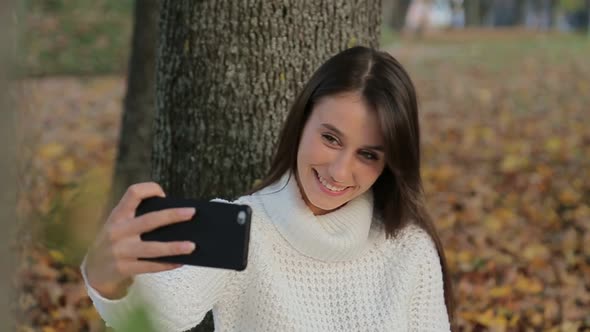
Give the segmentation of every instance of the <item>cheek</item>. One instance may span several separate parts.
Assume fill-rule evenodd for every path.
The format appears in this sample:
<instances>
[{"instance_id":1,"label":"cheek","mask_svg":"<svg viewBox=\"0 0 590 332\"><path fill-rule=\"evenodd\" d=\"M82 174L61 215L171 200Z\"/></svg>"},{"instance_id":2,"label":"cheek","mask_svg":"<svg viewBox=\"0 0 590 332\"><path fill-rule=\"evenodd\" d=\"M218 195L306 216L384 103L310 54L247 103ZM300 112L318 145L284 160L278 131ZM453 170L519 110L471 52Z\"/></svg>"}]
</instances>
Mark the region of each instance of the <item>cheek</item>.
<instances>
[{"instance_id":1,"label":"cheek","mask_svg":"<svg viewBox=\"0 0 590 332\"><path fill-rule=\"evenodd\" d=\"M368 188L372 186L376 181L383 171L384 167L378 166L374 166L376 167L369 167L364 170L360 175L362 184L363 187Z\"/></svg>"},{"instance_id":2,"label":"cheek","mask_svg":"<svg viewBox=\"0 0 590 332\"><path fill-rule=\"evenodd\" d=\"M298 163L303 164L312 164L321 162L321 161L325 155L324 146L321 141L314 138L313 135L304 135L301 140L298 151Z\"/></svg>"}]
</instances>

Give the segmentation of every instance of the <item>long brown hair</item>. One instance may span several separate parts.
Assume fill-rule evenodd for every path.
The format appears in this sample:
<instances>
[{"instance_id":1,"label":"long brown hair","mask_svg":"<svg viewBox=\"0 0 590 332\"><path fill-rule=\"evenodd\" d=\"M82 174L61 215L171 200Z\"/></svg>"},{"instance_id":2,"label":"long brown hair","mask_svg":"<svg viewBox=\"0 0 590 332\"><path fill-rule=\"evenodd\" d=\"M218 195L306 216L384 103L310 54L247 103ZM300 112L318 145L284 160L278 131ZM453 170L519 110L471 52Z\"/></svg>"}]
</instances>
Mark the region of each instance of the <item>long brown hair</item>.
<instances>
[{"instance_id":1,"label":"long brown hair","mask_svg":"<svg viewBox=\"0 0 590 332\"><path fill-rule=\"evenodd\" d=\"M385 144L386 167L372 187L374 195L374 210L382 217L388 239L394 237L403 227L411 222L416 224L429 234L437 249L442 269L445 301L449 320L453 323L454 302L451 281L442 245L431 218L426 209L422 182L420 174L420 138L417 99L414 86L409 76L398 61L387 53L364 47L355 47L343 51L329 59L316 71L295 100L283 126L269 173L249 193L255 192L276 182L289 170L295 172L298 148L303 129L315 104L323 97L349 92L358 92L378 115Z\"/></svg>"}]
</instances>

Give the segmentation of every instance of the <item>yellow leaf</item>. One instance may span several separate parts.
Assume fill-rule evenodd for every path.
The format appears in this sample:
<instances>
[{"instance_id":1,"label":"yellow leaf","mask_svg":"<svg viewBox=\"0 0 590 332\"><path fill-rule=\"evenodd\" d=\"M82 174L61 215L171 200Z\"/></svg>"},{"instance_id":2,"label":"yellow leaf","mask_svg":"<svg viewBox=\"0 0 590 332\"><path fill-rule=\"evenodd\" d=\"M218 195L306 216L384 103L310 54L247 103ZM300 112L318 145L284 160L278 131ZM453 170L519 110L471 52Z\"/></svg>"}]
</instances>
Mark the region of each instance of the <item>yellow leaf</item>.
<instances>
[{"instance_id":1,"label":"yellow leaf","mask_svg":"<svg viewBox=\"0 0 590 332\"><path fill-rule=\"evenodd\" d=\"M473 256L471 252L464 250L462 252L461 250L457 256L458 261L461 263L471 263L473 260Z\"/></svg>"},{"instance_id":2,"label":"yellow leaf","mask_svg":"<svg viewBox=\"0 0 590 332\"><path fill-rule=\"evenodd\" d=\"M89 321L92 321L100 319L100 317L98 313L94 308L95 307L86 307L88 308L80 309L78 311L80 316L85 319Z\"/></svg>"},{"instance_id":3,"label":"yellow leaf","mask_svg":"<svg viewBox=\"0 0 590 332\"><path fill-rule=\"evenodd\" d=\"M507 326L508 322L506 318L500 315L496 315L492 309L488 309L488 310L481 314L476 316L476 321L481 324L487 327L492 327L498 329L505 330Z\"/></svg>"},{"instance_id":4,"label":"yellow leaf","mask_svg":"<svg viewBox=\"0 0 590 332\"><path fill-rule=\"evenodd\" d=\"M506 297L512 293L512 287L508 286L498 286L500 287L495 287L490 290L489 295L493 298L499 298Z\"/></svg>"},{"instance_id":5,"label":"yellow leaf","mask_svg":"<svg viewBox=\"0 0 590 332\"><path fill-rule=\"evenodd\" d=\"M495 231L499 231L502 227L502 223L499 219L492 216L487 216L484 220L484 226L488 229L495 232Z\"/></svg>"},{"instance_id":6,"label":"yellow leaf","mask_svg":"<svg viewBox=\"0 0 590 332\"><path fill-rule=\"evenodd\" d=\"M450 228L454 226L457 220L456 214L452 213L444 217L439 220L438 225L440 228L441 229L446 229Z\"/></svg>"},{"instance_id":7,"label":"yellow leaf","mask_svg":"<svg viewBox=\"0 0 590 332\"><path fill-rule=\"evenodd\" d=\"M67 157L60 160L58 166L61 172L67 175L70 175L76 171L76 163L74 159L70 157Z\"/></svg>"},{"instance_id":8,"label":"yellow leaf","mask_svg":"<svg viewBox=\"0 0 590 332\"><path fill-rule=\"evenodd\" d=\"M514 213L511 209L505 208L498 208L493 211L493 215L497 218L505 222L506 222L510 221L516 217Z\"/></svg>"},{"instance_id":9,"label":"yellow leaf","mask_svg":"<svg viewBox=\"0 0 590 332\"><path fill-rule=\"evenodd\" d=\"M451 249L446 249L445 252L446 258L448 262L450 268L453 269L456 267L457 261L457 255L455 250Z\"/></svg>"},{"instance_id":10,"label":"yellow leaf","mask_svg":"<svg viewBox=\"0 0 590 332\"><path fill-rule=\"evenodd\" d=\"M457 171L453 166L448 164L444 164L438 168L434 169L430 175L431 175L436 182L441 182L445 183L452 179L453 177L457 175Z\"/></svg>"},{"instance_id":11,"label":"yellow leaf","mask_svg":"<svg viewBox=\"0 0 590 332\"><path fill-rule=\"evenodd\" d=\"M536 312L532 314L530 318L531 323L535 326L541 326L543 323L543 315L537 312Z\"/></svg>"},{"instance_id":12,"label":"yellow leaf","mask_svg":"<svg viewBox=\"0 0 590 332\"><path fill-rule=\"evenodd\" d=\"M38 153L41 158L46 160L54 158L63 154L66 148L62 145L57 143L49 143L44 145L40 148Z\"/></svg>"},{"instance_id":13,"label":"yellow leaf","mask_svg":"<svg viewBox=\"0 0 590 332\"><path fill-rule=\"evenodd\" d=\"M54 319L59 319L61 315L60 311L58 310L53 310L50 312L50 316Z\"/></svg>"},{"instance_id":14,"label":"yellow leaf","mask_svg":"<svg viewBox=\"0 0 590 332\"><path fill-rule=\"evenodd\" d=\"M20 325L19 323L19 326L17 328L17 332L35 332L35 330L34 329L30 327L25 325Z\"/></svg>"},{"instance_id":15,"label":"yellow leaf","mask_svg":"<svg viewBox=\"0 0 590 332\"><path fill-rule=\"evenodd\" d=\"M546 321L556 321L559 317L559 309L558 304L554 301L546 301L544 304L544 312L543 316Z\"/></svg>"},{"instance_id":16,"label":"yellow leaf","mask_svg":"<svg viewBox=\"0 0 590 332\"><path fill-rule=\"evenodd\" d=\"M546 246L539 244L530 244L524 248L523 252L522 252L524 257L529 261L535 259L535 258L546 259L550 257L550 252Z\"/></svg>"},{"instance_id":17,"label":"yellow leaf","mask_svg":"<svg viewBox=\"0 0 590 332\"><path fill-rule=\"evenodd\" d=\"M57 262L63 262L65 258L64 254L57 250L51 250L50 249L49 254L53 260L54 260Z\"/></svg>"},{"instance_id":18,"label":"yellow leaf","mask_svg":"<svg viewBox=\"0 0 590 332\"><path fill-rule=\"evenodd\" d=\"M43 196L37 206L39 212L45 215L46 214L51 210L52 205L52 201L51 196Z\"/></svg>"},{"instance_id":19,"label":"yellow leaf","mask_svg":"<svg viewBox=\"0 0 590 332\"><path fill-rule=\"evenodd\" d=\"M559 152L561 150L562 146L562 139L559 137L552 137L546 141L545 144L545 148L548 152L553 153Z\"/></svg>"},{"instance_id":20,"label":"yellow leaf","mask_svg":"<svg viewBox=\"0 0 590 332\"><path fill-rule=\"evenodd\" d=\"M511 327L516 327L520 319L520 315L518 314L513 314L513 315L508 323L508 326Z\"/></svg>"},{"instance_id":21,"label":"yellow leaf","mask_svg":"<svg viewBox=\"0 0 590 332\"><path fill-rule=\"evenodd\" d=\"M515 289L519 290L521 292L528 294L535 294L540 293L543 289L543 285L538 280L530 278L521 275L517 277L515 284Z\"/></svg>"},{"instance_id":22,"label":"yellow leaf","mask_svg":"<svg viewBox=\"0 0 590 332\"><path fill-rule=\"evenodd\" d=\"M569 188L567 188L560 193L559 198L560 202L566 205L571 206L576 205L580 198L580 195L576 192Z\"/></svg>"},{"instance_id":23,"label":"yellow leaf","mask_svg":"<svg viewBox=\"0 0 590 332\"><path fill-rule=\"evenodd\" d=\"M561 326L561 331L564 332L578 332L581 324L581 322L564 321Z\"/></svg>"},{"instance_id":24,"label":"yellow leaf","mask_svg":"<svg viewBox=\"0 0 590 332\"><path fill-rule=\"evenodd\" d=\"M513 154L509 154L503 158L500 168L505 173L512 173L520 170L528 166L528 160L525 158L521 156Z\"/></svg>"}]
</instances>

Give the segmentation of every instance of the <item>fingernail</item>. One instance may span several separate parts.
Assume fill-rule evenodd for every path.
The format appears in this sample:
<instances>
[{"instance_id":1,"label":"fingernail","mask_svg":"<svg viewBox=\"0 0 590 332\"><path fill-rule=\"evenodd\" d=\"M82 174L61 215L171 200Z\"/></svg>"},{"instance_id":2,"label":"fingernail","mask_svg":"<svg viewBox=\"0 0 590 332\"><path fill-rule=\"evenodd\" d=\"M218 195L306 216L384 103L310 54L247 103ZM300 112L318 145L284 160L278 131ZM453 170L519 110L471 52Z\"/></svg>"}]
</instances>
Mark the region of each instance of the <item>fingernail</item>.
<instances>
[{"instance_id":1,"label":"fingernail","mask_svg":"<svg viewBox=\"0 0 590 332\"><path fill-rule=\"evenodd\" d=\"M195 214L195 208L180 208L178 214L184 217L189 217Z\"/></svg>"},{"instance_id":2,"label":"fingernail","mask_svg":"<svg viewBox=\"0 0 590 332\"><path fill-rule=\"evenodd\" d=\"M190 251L190 252L194 251L195 247L195 243L189 242L182 244L183 251Z\"/></svg>"}]
</instances>

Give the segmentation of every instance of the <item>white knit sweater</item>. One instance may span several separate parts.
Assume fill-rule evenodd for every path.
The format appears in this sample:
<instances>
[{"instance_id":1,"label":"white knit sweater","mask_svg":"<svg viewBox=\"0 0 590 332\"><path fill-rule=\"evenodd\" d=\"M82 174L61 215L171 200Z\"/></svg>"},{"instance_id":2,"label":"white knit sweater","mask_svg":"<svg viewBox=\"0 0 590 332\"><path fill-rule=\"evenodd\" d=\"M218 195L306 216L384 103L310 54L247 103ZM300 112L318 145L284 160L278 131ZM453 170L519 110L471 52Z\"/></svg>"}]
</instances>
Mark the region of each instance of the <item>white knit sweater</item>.
<instances>
[{"instance_id":1,"label":"white knit sweater","mask_svg":"<svg viewBox=\"0 0 590 332\"><path fill-rule=\"evenodd\" d=\"M150 316L155 326L162 331L185 331L197 325L209 310L213 310L216 331L335 331L450 331L444 299L441 269L437 252L430 237L417 226L409 225L394 238L386 241L381 223L372 217L372 195L367 193L349 202L337 210L321 216L314 216L304 202L293 177L284 176L278 183L250 196L241 197L236 203L251 205L253 212L248 268L241 272L209 268L186 266L170 271L136 276L126 296L118 300L110 300L102 297L88 284L82 264L82 271L89 294L97 310L109 326L118 328L139 302L150 307Z\"/></svg>"}]
</instances>

